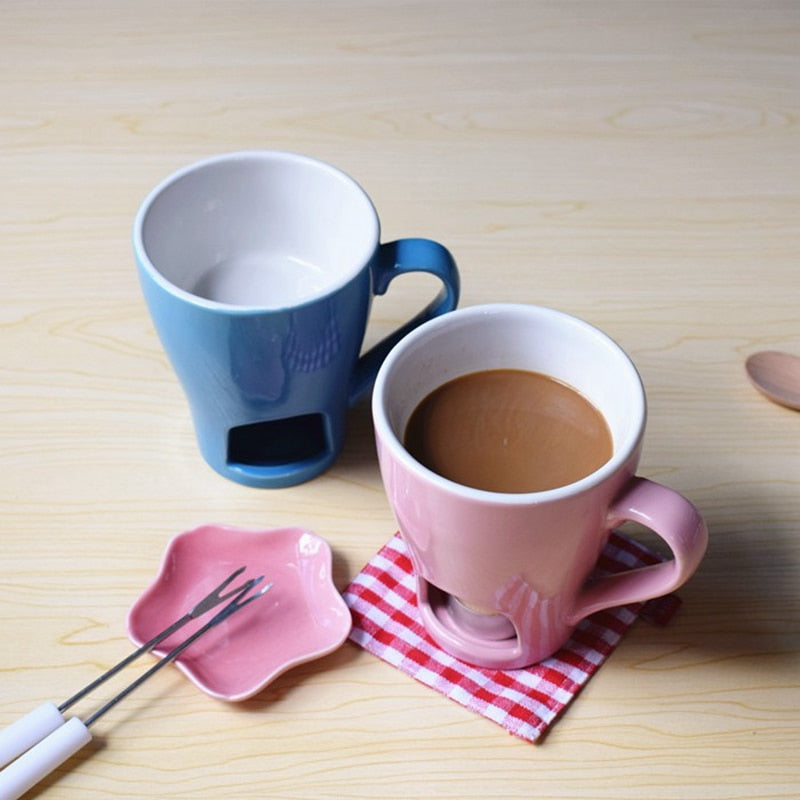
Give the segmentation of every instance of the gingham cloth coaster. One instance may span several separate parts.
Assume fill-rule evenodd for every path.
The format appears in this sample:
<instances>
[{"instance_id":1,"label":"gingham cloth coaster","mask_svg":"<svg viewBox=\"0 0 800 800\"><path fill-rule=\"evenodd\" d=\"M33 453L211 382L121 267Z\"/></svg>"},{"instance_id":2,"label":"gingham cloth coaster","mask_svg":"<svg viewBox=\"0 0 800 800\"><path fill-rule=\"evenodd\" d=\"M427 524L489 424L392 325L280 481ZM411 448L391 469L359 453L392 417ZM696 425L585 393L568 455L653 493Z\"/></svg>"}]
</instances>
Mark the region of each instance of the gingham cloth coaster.
<instances>
[{"instance_id":1,"label":"gingham cloth coaster","mask_svg":"<svg viewBox=\"0 0 800 800\"><path fill-rule=\"evenodd\" d=\"M353 616L352 641L421 682L466 707L492 720L520 738L534 742L544 733L611 653L638 616L666 625L681 603L673 594L645 604L635 604L602 611L581 622L568 642L557 654L532 667L515 670L493 670L471 666L445 653L427 635L418 619L414 578L406 545L397 533L368 563L343 594ZM616 572L659 562L659 557L624 535L613 532L598 564L598 572Z\"/></svg>"}]
</instances>

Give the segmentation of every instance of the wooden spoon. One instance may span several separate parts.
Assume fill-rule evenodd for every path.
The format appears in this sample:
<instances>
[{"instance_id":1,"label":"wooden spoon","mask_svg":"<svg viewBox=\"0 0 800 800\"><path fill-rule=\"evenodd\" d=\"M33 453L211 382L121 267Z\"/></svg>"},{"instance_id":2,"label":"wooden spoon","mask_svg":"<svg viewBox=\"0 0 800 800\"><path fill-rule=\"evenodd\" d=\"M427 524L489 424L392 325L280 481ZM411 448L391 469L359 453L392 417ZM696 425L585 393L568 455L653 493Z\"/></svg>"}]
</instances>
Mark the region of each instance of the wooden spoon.
<instances>
[{"instance_id":1,"label":"wooden spoon","mask_svg":"<svg viewBox=\"0 0 800 800\"><path fill-rule=\"evenodd\" d=\"M800 357L787 353L776 351L761 351L750 356L747 360L745 366L748 376L755 387L768 398L776 403L800 411Z\"/></svg>"}]
</instances>

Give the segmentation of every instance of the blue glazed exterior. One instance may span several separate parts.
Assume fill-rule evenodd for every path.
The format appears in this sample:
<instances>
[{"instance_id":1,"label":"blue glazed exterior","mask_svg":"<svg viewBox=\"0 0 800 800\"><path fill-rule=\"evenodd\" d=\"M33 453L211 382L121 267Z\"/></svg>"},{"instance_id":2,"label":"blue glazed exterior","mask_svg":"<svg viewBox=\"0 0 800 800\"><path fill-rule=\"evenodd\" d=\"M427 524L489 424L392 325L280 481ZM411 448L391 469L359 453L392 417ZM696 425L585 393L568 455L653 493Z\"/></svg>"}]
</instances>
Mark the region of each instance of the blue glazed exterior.
<instances>
[{"instance_id":1,"label":"blue glazed exterior","mask_svg":"<svg viewBox=\"0 0 800 800\"><path fill-rule=\"evenodd\" d=\"M387 352L410 330L427 320L456 308L459 295L459 277L454 260L444 246L426 239L406 239L378 246L371 260L345 286L310 302L286 309L270 310L194 302L156 277L135 247L139 275L144 297L164 348L187 396L201 453L210 466L229 479L254 487L284 487L307 481L327 469L337 457L343 445L348 407L368 391ZM242 463L229 457L229 435L233 428L308 414L320 414L326 444L320 452L299 460L268 464ZM442 279L442 291L422 312L359 358L373 295L384 293L395 276L412 271L427 271Z\"/></svg>"}]
</instances>

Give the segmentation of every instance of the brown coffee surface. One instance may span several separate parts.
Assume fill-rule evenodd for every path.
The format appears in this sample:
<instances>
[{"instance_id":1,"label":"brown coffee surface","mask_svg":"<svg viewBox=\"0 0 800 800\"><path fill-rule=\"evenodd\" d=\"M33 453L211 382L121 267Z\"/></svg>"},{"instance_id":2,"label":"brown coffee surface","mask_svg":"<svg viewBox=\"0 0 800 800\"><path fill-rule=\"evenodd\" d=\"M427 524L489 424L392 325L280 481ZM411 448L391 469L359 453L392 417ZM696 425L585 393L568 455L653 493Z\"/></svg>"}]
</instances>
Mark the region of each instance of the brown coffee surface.
<instances>
[{"instance_id":1,"label":"brown coffee surface","mask_svg":"<svg viewBox=\"0 0 800 800\"><path fill-rule=\"evenodd\" d=\"M540 373L511 369L496 369L467 374L442 385L422 400L411 416L405 432L405 446L411 455L434 472L463 485L495 492L515 493L547 490L572 483L592 473L610 459L613 447L611 433L603 416L581 393L561 382Z\"/></svg>"}]
</instances>

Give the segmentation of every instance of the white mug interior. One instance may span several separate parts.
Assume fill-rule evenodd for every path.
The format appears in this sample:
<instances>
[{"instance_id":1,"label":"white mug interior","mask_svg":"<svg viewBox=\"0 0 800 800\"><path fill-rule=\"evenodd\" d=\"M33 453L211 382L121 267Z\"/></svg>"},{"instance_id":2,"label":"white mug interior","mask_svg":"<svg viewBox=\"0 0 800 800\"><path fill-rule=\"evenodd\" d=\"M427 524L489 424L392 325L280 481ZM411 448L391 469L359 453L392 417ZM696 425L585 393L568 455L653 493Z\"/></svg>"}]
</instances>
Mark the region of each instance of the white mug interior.
<instances>
[{"instance_id":1,"label":"white mug interior","mask_svg":"<svg viewBox=\"0 0 800 800\"><path fill-rule=\"evenodd\" d=\"M426 471L428 480L465 494L490 494L496 502L504 494L465 487L426 469L404 449L403 440L408 419L422 399L443 384L462 375L482 370L508 368L538 372L555 378L577 390L603 414L612 434L613 454L609 461L592 474L569 486L530 494L551 495L572 491L583 482L595 482L616 471L627 459L639 443L645 423L646 401L640 377L632 361L612 339L590 324L562 312L538 306L515 304L493 304L459 309L425 324L404 338L386 358L377 377L373 399L373 416L378 438L394 450L396 456L413 469ZM520 494L506 495L518 501Z\"/></svg>"},{"instance_id":2,"label":"white mug interior","mask_svg":"<svg viewBox=\"0 0 800 800\"><path fill-rule=\"evenodd\" d=\"M176 293L183 294L195 302L270 309L287 308L324 296L350 281L369 261L379 241L379 220L371 200L353 179L330 165L302 155L272 151L254 151L217 156L187 167L171 176L153 190L140 209L134 225L134 244L144 267Z\"/></svg>"}]
</instances>

